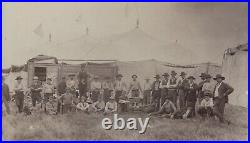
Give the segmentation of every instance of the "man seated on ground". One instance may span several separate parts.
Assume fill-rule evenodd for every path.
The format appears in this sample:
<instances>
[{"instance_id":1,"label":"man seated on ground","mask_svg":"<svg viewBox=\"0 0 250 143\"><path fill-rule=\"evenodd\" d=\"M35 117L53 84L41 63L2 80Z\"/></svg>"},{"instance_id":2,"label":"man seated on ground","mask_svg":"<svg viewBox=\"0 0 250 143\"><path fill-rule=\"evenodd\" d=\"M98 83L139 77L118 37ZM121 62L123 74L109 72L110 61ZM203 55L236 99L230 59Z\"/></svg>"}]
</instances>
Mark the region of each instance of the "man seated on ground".
<instances>
[{"instance_id":1,"label":"man seated on ground","mask_svg":"<svg viewBox=\"0 0 250 143\"><path fill-rule=\"evenodd\" d=\"M66 113L70 111L71 111L72 104L73 100L73 96L71 92L71 90L68 86L66 89L66 93L64 94L62 94L61 99L63 106L63 111Z\"/></svg>"},{"instance_id":2,"label":"man seated on ground","mask_svg":"<svg viewBox=\"0 0 250 143\"><path fill-rule=\"evenodd\" d=\"M105 102L104 102L102 97L101 96L97 99L99 100L95 102L92 104L92 107L96 113L97 112L104 111L105 106Z\"/></svg>"},{"instance_id":3,"label":"man seated on ground","mask_svg":"<svg viewBox=\"0 0 250 143\"><path fill-rule=\"evenodd\" d=\"M173 119L175 115L177 112L177 110L173 102L168 99L170 98L166 98L165 101L158 112L154 112L149 114L149 116L156 116L160 115L161 117L165 117Z\"/></svg>"},{"instance_id":4,"label":"man seated on ground","mask_svg":"<svg viewBox=\"0 0 250 143\"><path fill-rule=\"evenodd\" d=\"M113 96L111 96L110 99L106 104L104 112L104 115L107 115L108 114L117 112L117 102L115 101L115 97Z\"/></svg>"},{"instance_id":5,"label":"man seated on ground","mask_svg":"<svg viewBox=\"0 0 250 143\"><path fill-rule=\"evenodd\" d=\"M89 112L89 105L86 101L86 98L83 96L82 96L80 101L79 102L76 106L76 111L83 111L87 113Z\"/></svg>"},{"instance_id":6,"label":"man seated on ground","mask_svg":"<svg viewBox=\"0 0 250 143\"><path fill-rule=\"evenodd\" d=\"M205 96L203 100L202 100L198 110L198 114L200 114L203 120L207 117L211 117L213 113L213 108L212 110L213 105L213 101L212 98L208 97L210 96Z\"/></svg>"}]
</instances>

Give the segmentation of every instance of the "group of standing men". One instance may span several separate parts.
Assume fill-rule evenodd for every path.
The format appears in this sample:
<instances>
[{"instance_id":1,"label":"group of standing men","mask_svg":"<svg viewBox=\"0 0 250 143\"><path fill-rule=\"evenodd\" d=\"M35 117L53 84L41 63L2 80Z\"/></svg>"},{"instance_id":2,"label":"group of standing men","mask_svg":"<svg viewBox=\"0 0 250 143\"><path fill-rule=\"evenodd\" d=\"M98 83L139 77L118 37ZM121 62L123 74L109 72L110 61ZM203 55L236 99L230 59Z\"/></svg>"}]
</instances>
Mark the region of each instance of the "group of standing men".
<instances>
[{"instance_id":1,"label":"group of standing men","mask_svg":"<svg viewBox=\"0 0 250 143\"><path fill-rule=\"evenodd\" d=\"M122 79L123 75L119 74L116 75L116 80L112 81L110 77L105 77L105 82L100 82L98 76L94 76L92 81L89 83L90 74L85 71L85 67L81 65L81 70L77 76L78 83L74 79L74 75L69 75L69 79L67 82L65 77L63 77L56 87L52 84L52 79L48 77L46 83L42 86L39 82L38 77L34 77L33 83L29 89L30 94L31 92L32 104L35 108L37 102L41 102L41 92L44 96L43 101L45 105L53 96L56 93L58 97L63 96L68 90L78 98L90 99L93 103L98 101L100 98L106 105L110 100L114 100L122 111L127 111L126 102L120 102L121 100L125 101L129 98L141 98L144 106L153 105L152 115L164 113L166 111L171 113L172 117L179 111L184 111L183 117L187 118L195 116L196 111L195 106L197 101L201 108L198 112L202 115L207 112L207 105L212 110L213 114L219 118L221 122L225 122L223 117L225 104L228 102L228 95L233 92L233 88L222 81L226 78L219 74L214 78L212 78L218 82L215 86L211 83L211 75L203 73L200 76L202 81L198 84L195 83L195 77L191 76L186 78L186 72L181 72L179 78L174 70L169 74L165 72L162 76L158 75L154 76L155 80L151 83L148 77L142 87L139 81L137 81L137 75L132 75L132 81L127 85ZM22 77L16 77L16 83L14 88L16 104L19 112L22 112L25 92L22 82ZM3 103L5 104L8 114L9 112L9 108L8 103L10 99L8 86L4 82L4 76L3 78L2 87ZM57 112L60 112L61 102L58 102ZM166 108L171 108L171 110L167 110ZM46 112L46 105L45 109Z\"/></svg>"}]
</instances>

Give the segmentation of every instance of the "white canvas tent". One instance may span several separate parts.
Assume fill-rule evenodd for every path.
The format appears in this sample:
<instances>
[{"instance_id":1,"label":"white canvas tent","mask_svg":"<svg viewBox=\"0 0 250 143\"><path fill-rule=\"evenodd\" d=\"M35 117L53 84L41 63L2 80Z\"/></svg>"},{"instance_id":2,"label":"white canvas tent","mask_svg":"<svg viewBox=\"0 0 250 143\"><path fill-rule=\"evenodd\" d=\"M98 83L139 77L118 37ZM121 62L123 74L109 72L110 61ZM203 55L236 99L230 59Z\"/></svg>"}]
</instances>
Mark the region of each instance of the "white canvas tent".
<instances>
[{"instance_id":1,"label":"white canvas tent","mask_svg":"<svg viewBox=\"0 0 250 143\"><path fill-rule=\"evenodd\" d=\"M163 42L156 39L152 37L139 28L135 28L127 32L114 36L107 40L107 44L106 45L99 48L97 48L90 52L87 56L88 59L115 59L121 61L135 61L148 60L153 59L161 61L166 61L171 63L180 64L191 64L194 62L195 56L192 52L187 50L177 43L170 44L168 45ZM181 58L175 58L177 57L183 57Z\"/></svg>"},{"instance_id":2,"label":"white canvas tent","mask_svg":"<svg viewBox=\"0 0 250 143\"><path fill-rule=\"evenodd\" d=\"M222 67L222 73L225 77L226 79L225 81L234 87L234 92L229 97L229 103L234 104L232 105L237 105L245 107L248 107L248 44L244 44L239 46L235 48L231 48L229 49L224 53Z\"/></svg>"}]
</instances>

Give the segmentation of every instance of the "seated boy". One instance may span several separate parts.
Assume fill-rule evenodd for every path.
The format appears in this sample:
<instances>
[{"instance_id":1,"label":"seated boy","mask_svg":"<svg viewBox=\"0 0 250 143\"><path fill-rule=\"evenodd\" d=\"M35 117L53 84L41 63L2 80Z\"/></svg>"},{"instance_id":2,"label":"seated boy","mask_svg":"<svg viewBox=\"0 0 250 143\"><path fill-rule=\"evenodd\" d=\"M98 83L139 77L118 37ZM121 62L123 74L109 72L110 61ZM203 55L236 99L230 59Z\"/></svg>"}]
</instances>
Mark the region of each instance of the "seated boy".
<instances>
[{"instance_id":1,"label":"seated boy","mask_svg":"<svg viewBox=\"0 0 250 143\"><path fill-rule=\"evenodd\" d=\"M95 102L92 104L92 107L96 113L97 112L104 111L105 106L105 102L103 100L101 96L97 99L99 100Z\"/></svg>"},{"instance_id":2,"label":"seated boy","mask_svg":"<svg viewBox=\"0 0 250 143\"><path fill-rule=\"evenodd\" d=\"M83 111L88 112L89 110L89 105L86 101L86 98L82 96L80 101L79 102L76 106L76 111Z\"/></svg>"},{"instance_id":3,"label":"seated boy","mask_svg":"<svg viewBox=\"0 0 250 143\"><path fill-rule=\"evenodd\" d=\"M110 98L110 99L106 104L104 112L104 115L117 112L117 102L115 101L115 97L113 96L111 97Z\"/></svg>"}]
</instances>

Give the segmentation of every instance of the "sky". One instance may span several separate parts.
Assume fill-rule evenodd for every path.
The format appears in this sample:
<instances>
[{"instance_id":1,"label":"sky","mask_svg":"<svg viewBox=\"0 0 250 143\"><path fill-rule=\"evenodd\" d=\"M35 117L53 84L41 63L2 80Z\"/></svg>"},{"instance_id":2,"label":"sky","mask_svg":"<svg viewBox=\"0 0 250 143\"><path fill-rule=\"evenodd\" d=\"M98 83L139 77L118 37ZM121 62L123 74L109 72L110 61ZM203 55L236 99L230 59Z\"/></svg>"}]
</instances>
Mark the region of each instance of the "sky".
<instances>
[{"instance_id":1,"label":"sky","mask_svg":"<svg viewBox=\"0 0 250 143\"><path fill-rule=\"evenodd\" d=\"M136 27L137 18L139 19L140 27L144 32L157 39L167 44L175 43L177 39L178 44L198 55L194 63L211 62L221 64L223 53L227 48L232 48L244 43L248 43L248 7L247 3L2 3L3 11L2 17L3 21L3 32L2 39L3 43L2 54L2 67L6 68L12 65L21 65L26 64L27 60L35 56L39 53L39 47L48 44L50 32L51 34L51 40L56 43L60 43L78 38L86 33L87 26L90 35L99 39L103 39L118 34L124 33ZM34 32L41 23L43 31L38 34Z\"/></svg>"}]
</instances>

